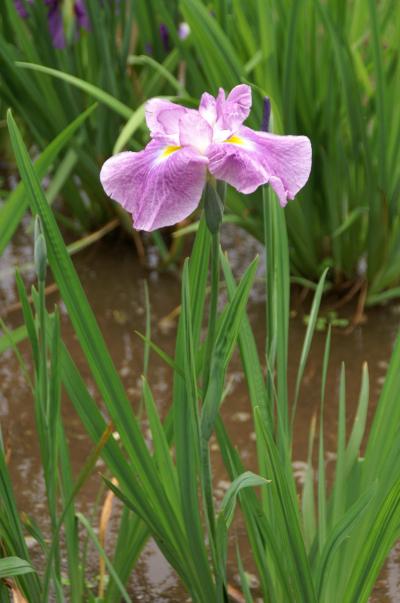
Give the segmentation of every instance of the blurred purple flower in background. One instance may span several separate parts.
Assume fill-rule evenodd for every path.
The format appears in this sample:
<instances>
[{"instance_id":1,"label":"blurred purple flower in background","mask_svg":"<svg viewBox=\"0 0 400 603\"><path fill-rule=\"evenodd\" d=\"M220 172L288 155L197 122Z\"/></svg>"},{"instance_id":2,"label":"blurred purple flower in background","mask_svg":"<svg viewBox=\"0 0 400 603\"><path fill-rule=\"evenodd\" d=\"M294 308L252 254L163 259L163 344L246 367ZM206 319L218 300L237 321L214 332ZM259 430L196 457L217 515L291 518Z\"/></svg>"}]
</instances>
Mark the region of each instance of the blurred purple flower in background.
<instances>
[{"instance_id":1,"label":"blurred purple flower in background","mask_svg":"<svg viewBox=\"0 0 400 603\"><path fill-rule=\"evenodd\" d=\"M48 7L48 13L47 15L49 31L51 35L54 47L60 49L65 48L65 39L62 8L63 0L43 0L45 5ZM85 5L84 0L75 0L73 6L74 16L78 29L82 28L88 30L90 29L90 24ZM23 0L14 0L15 7L21 17L26 18L29 16ZM35 0L26 0L26 4L33 4Z\"/></svg>"},{"instance_id":2,"label":"blurred purple flower in background","mask_svg":"<svg viewBox=\"0 0 400 603\"><path fill-rule=\"evenodd\" d=\"M74 12L76 20L78 27L82 28L88 31L90 28L90 24L84 1L85 0L76 0L74 4Z\"/></svg>"},{"instance_id":3,"label":"blurred purple flower in background","mask_svg":"<svg viewBox=\"0 0 400 603\"><path fill-rule=\"evenodd\" d=\"M171 49L170 40L170 35L169 30L165 23L161 23L159 27L159 31L164 50L167 52ZM190 34L190 29L189 25L185 22L181 22L178 26L178 31L177 29L178 36L181 40L185 40ZM147 48L147 44L145 49L148 54L152 54L152 48Z\"/></svg>"},{"instance_id":4,"label":"blurred purple flower in background","mask_svg":"<svg viewBox=\"0 0 400 603\"><path fill-rule=\"evenodd\" d=\"M159 29L160 35L163 45L165 51L168 52L170 48L169 39L169 31L167 27L164 23L161 23Z\"/></svg>"},{"instance_id":5,"label":"blurred purple flower in background","mask_svg":"<svg viewBox=\"0 0 400 603\"><path fill-rule=\"evenodd\" d=\"M181 40L185 40L190 34L191 31L190 28L189 24L185 22L181 22L178 27L178 35Z\"/></svg>"},{"instance_id":6,"label":"blurred purple flower in background","mask_svg":"<svg viewBox=\"0 0 400 603\"><path fill-rule=\"evenodd\" d=\"M198 205L209 173L215 178L226 182L244 194L252 193L261 185L269 183L276 193L282 206L292 199L308 180L311 167L311 144L306 136L281 136L263 132L257 132L243 125L250 112L252 102L250 86L238 85L226 96L224 90L220 89L216 98L206 92L202 95L198 111L160 99L151 99L146 106L146 119L151 135L151 141L142 152L123 152L108 159L102 167L100 178L105 192L132 214L135 229L150 231L182 221L194 211Z\"/></svg>"},{"instance_id":7,"label":"blurred purple flower in background","mask_svg":"<svg viewBox=\"0 0 400 603\"><path fill-rule=\"evenodd\" d=\"M24 0L14 0L15 7L19 14L22 18L26 18L28 17L28 13L26 9ZM27 0L28 5L29 4L33 4L33 0Z\"/></svg>"},{"instance_id":8,"label":"blurred purple flower in background","mask_svg":"<svg viewBox=\"0 0 400 603\"><path fill-rule=\"evenodd\" d=\"M48 24L54 47L60 49L65 48L65 40L63 22L63 18L61 10L61 0L44 0L46 5L48 6Z\"/></svg>"}]
</instances>

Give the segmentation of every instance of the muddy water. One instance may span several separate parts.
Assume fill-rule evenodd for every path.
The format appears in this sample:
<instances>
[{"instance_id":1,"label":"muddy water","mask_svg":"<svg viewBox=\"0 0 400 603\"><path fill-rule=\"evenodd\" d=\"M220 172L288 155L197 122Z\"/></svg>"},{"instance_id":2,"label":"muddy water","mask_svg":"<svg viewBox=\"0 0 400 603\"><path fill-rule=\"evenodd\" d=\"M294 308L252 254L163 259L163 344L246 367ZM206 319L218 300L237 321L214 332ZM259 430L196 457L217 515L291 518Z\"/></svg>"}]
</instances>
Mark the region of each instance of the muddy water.
<instances>
[{"instance_id":1,"label":"muddy water","mask_svg":"<svg viewBox=\"0 0 400 603\"><path fill-rule=\"evenodd\" d=\"M177 274L161 274L154 270L144 270L140 265L130 243L116 231L102 242L75 257L74 261L117 367L133 404L137 406L140 395L139 381L143 368L143 347L134 330L144 331L144 278L148 281L152 313L152 338L168 353L172 354L176 322L174 311L179 303L179 280ZM400 319L400 306L393 305L383 310L369 310L366 323L349 333L342 329L334 329L326 411L327 452L335 450L337 419L337 401L338 379L341 362L345 362L347 374L347 396L350 418L357 404L362 362L368 361L371 378L371 396L374 401L379 393ZM39 451L36 443L31 396L12 352L7 352L0 357L0 422L12 452L10 464L20 509L33 515L44 528L45 506L43 478L38 460ZM130 590L136 601L169 603L187 600L187 595L151 541L147 546L131 579ZM248 468L255 469L254 443L246 388L238 359L234 357L229 376L231 391L223 406L223 416L233 440L241 450L243 459ZM297 470L306 459L308 430L311 418L319 405L319 376L321 372L325 333L321 332L316 335L307 367L298 410L294 448ZM31 257L31 239L21 231L14 244L0 261L0 313L12 328L21 323L21 317L18 308L13 276L3 274L13 264L29 261ZM71 406L65 401L62 410L70 444L74 471L79 471L91 447ZM295 292L290 333L290 357L289 384L292 392L295 373L305 331L304 320L307 304ZM240 274L259 248L252 240L230 227L224 231L224 245L228 250L236 274ZM399 552L394 550L372 600L381 602L400 601L400 577ZM170 370L153 354L150 361L149 380L160 409L168 409L170 394ZM263 288L260 281L254 288L249 307L249 314L261 351L264 339L264 305ZM61 302L63 337L95 396L95 389ZM84 513L90 514L101 482L97 474L91 478L81 496L79 504ZM222 495L226 486L226 478L215 446L213 455L217 492ZM247 569L253 570L240 524L235 528ZM48 295L49 307L59 301L58 292ZM22 343L21 351L29 366L28 346ZM96 575L96 556L93 554L93 575ZM236 576L232 573L230 579L234 585ZM109 529L115 529L116 518ZM27 283L33 276L27 273ZM150 250L150 259L156 255Z\"/></svg>"}]
</instances>

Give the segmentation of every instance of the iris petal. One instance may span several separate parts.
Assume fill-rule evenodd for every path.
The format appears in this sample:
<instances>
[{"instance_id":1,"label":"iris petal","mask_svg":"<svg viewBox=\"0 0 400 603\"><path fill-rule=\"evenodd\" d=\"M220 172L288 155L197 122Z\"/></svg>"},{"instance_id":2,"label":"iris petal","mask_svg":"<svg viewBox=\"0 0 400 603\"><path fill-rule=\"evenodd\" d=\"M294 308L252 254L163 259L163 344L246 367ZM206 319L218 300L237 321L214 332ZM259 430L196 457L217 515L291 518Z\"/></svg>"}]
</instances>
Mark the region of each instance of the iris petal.
<instances>
[{"instance_id":1,"label":"iris petal","mask_svg":"<svg viewBox=\"0 0 400 603\"><path fill-rule=\"evenodd\" d=\"M134 226L137 230L150 231L182 221L194 211L199 203L205 183L207 163L207 158L188 148L172 148L158 141L151 141L143 151L137 153L127 152L119 154L106 161L102 168L100 176L103 187L108 195L121 204L133 216Z\"/></svg>"},{"instance_id":2,"label":"iris petal","mask_svg":"<svg viewBox=\"0 0 400 603\"><path fill-rule=\"evenodd\" d=\"M281 205L285 206L288 200L293 198L304 185L309 177L311 166L311 145L309 139L303 136L280 136L262 132L256 132L246 127L241 127L238 132L224 143L211 145L208 152L210 172L218 179L225 180L240 192L248 194L252 192L262 184L270 183L278 196Z\"/></svg>"},{"instance_id":3,"label":"iris petal","mask_svg":"<svg viewBox=\"0 0 400 603\"><path fill-rule=\"evenodd\" d=\"M251 88L247 85L242 84L234 87L225 100L220 102L218 121L221 125L223 129L227 129L234 133L242 124L249 115L252 103Z\"/></svg>"},{"instance_id":4,"label":"iris petal","mask_svg":"<svg viewBox=\"0 0 400 603\"><path fill-rule=\"evenodd\" d=\"M191 146L203 153L207 150L212 141L213 133L212 127L210 125L197 111L192 110L184 115L180 120L179 124L180 140L180 144L183 146Z\"/></svg>"},{"instance_id":5,"label":"iris petal","mask_svg":"<svg viewBox=\"0 0 400 603\"><path fill-rule=\"evenodd\" d=\"M155 98L148 101L145 107L145 112L146 122L151 134L152 138L157 138L173 144L179 145L179 121L189 110L186 108L163 99L159 99Z\"/></svg>"}]
</instances>

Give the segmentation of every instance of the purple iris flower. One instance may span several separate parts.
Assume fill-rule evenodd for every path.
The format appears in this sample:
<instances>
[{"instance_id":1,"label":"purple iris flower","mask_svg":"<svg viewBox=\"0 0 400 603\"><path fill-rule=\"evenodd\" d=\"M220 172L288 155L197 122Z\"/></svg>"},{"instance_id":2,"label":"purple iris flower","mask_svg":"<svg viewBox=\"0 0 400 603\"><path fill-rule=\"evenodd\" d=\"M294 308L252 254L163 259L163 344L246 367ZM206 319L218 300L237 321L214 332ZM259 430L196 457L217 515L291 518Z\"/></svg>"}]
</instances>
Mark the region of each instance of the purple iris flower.
<instances>
[{"instance_id":1,"label":"purple iris flower","mask_svg":"<svg viewBox=\"0 0 400 603\"><path fill-rule=\"evenodd\" d=\"M189 24L185 22L181 22L178 27L178 35L181 40L185 40L190 34L191 31L190 28Z\"/></svg>"},{"instance_id":2,"label":"purple iris flower","mask_svg":"<svg viewBox=\"0 0 400 603\"><path fill-rule=\"evenodd\" d=\"M15 7L20 16L20 17L24 18L24 19L28 17L28 13L26 9L25 4L23 0L14 0ZM27 0L27 4L32 4L33 0Z\"/></svg>"},{"instance_id":3,"label":"purple iris flower","mask_svg":"<svg viewBox=\"0 0 400 603\"><path fill-rule=\"evenodd\" d=\"M45 0L45 4L49 7L48 16L48 21L50 33L53 41L54 47L61 49L65 47L65 39L63 22L62 9L61 11L62 0ZM89 21L84 2L84 0L75 0L73 7L76 22L78 27L89 30L90 26Z\"/></svg>"},{"instance_id":4,"label":"purple iris flower","mask_svg":"<svg viewBox=\"0 0 400 603\"><path fill-rule=\"evenodd\" d=\"M164 49L167 53L169 50L170 45L169 42L169 31L167 27L164 23L161 23L159 28L160 36Z\"/></svg>"},{"instance_id":5,"label":"purple iris flower","mask_svg":"<svg viewBox=\"0 0 400 603\"><path fill-rule=\"evenodd\" d=\"M244 120L248 117L252 103L250 86L238 84L226 98L224 90L220 89L216 98L207 93L202 95L198 110L189 109L161 99L151 99L146 106L146 119L151 135L151 140L144 150L139 152L123 152L107 160L101 170L100 179L106 193L132 214L136 230L150 231L182 221L194 211L198 205L209 173L215 178L226 182L244 194L252 193L261 185L269 183L276 193L282 206L286 205L306 183L310 174L312 153L309 138L302 136L281 136L263 132L257 132L243 125Z\"/></svg>"},{"instance_id":6,"label":"purple iris flower","mask_svg":"<svg viewBox=\"0 0 400 603\"><path fill-rule=\"evenodd\" d=\"M44 0L44 4L48 7L48 14L47 14L49 30L51 35L54 47L61 49L65 47L65 40L63 20L62 9L62 0ZM75 0L73 7L76 21L78 27L88 30L90 29L90 25L88 15L86 11L84 0ZM22 18L27 18L28 16L23 0L14 0L16 9ZM34 0L27 0L28 4L33 4Z\"/></svg>"},{"instance_id":7,"label":"purple iris flower","mask_svg":"<svg viewBox=\"0 0 400 603\"><path fill-rule=\"evenodd\" d=\"M82 28L88 31L90 30L90 24L84 1L85 0L75 0L74 7L74 12L76 20L78 27Z\"/></svg>"},{"instance_id":8,"label":"purple iris flower","mask_svg":"<svg viewBox=\"0 0 400 603\"><path fill-rule=\"evenodd\" d=\"M61 10L61 4L62 0L44 0L46 5L48 6L48 24L54 47L60 49L65 48L65 40L63 22L63 18Z\"/></svg>"},{"instance_id":9,"label":"purple iris flower","mask_svg":"<svg viewBox=\"0 0 400 603\"><path fill-rule=\"evenodd\" d=\"M168 27L163 23L161 23L159 28L160 36L164 49L167 53L170 49L170 36ZM185 22L181 22L178 26L178 36L181 40L185 40L190 34L190 26ZM147 54L152 54L152 48L151 51ZM146 47L146 52L148 50Z\"/></svg>"}]
</instances>

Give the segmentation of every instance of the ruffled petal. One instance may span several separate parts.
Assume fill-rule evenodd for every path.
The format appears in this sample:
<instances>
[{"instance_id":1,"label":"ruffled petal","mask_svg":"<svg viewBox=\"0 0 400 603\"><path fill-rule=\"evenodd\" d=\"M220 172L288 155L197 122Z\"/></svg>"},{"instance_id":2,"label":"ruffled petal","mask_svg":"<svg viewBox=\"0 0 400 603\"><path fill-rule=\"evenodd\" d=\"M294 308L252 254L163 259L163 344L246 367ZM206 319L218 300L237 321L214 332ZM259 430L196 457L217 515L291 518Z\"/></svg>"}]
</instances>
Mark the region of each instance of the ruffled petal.
<instances>
[{"instance_id":1,"label":"ruffled petal","mask_svg":"<svg viewBox=\"0 0 400 603\"><path fill-rule=\"evenodd\" d=\"M228 129L233 133L238 129L249 115L252 103L251 87L243 84L233 88L224 102L222 102L219 111L218 120L222 125L224 129Z\"/></svg>"},{"instance_id":2,"label":"ruffled petal","mask_svg":"<svg viewBox=\"0 0 400 603\"><path fill-rule=\"evenodd\" d=\"M207 92L204 92L201 97L198 111L203 118L212 126L214 125L217 119L216 99L212 95Z\"/></svg>"},{"instance_id":3,"label":"ruffled petal","mask_svg":"<svg viewBox=\"0 0 400 603\"><path fill-rule=\"evenodd\" d=\"M182 221L195 210L199 203L206 179L207 158L189 148L168 147L158 141L151 141L143 151L137 153L125 152L117 155L106 161L101 170L100 178L106 193L132 214L135 229L150 231Z\"/></svg>"},{"instance_id":4,"label":"ruffled petal","mask_svg":"<svg viewBox=\"0 0 400 603\"><path fill-rule=\"evenodd\" d=\"M293 198L306 183L310 174L312 153L309 138L302 136L282 136L261 132L256 132L246 127L241 127L238 132L224 143L211 145L207 154L209 158L209 170L218 179L224 180L241 192L247 194L252 192L262 184L270 183L278 196L281 205L285 206L288 200Z\"/></svg>"},{"instance_id":5,"label":"ruffled petal","mask_svg":"<svg viewBox=\"0 0 400 603\"><path fill-rule=\"evenodd\" d=\"M213 129L213 142L218 143L222 142L239 129L243 122L248 117L251 107L252 102L251 89L248 85L239 85L234 87L227 98L224 91L221 87L216 98L208 93L204 93L201 98L198 112L210 125Z\"/></svg>"},{"instance_id":6,"label":"ruffled petal","mask_svg":"<svg viewBox=\"0 0 400 603\"><path fill-rule=\"evenodd\" d=\"M186 108L166 100L154 98L146 102L145 111L146 122L151 134L151 138L158 138L175 145L179 145L179 121L189 110Z\"/></svg>"}]
</instances>

